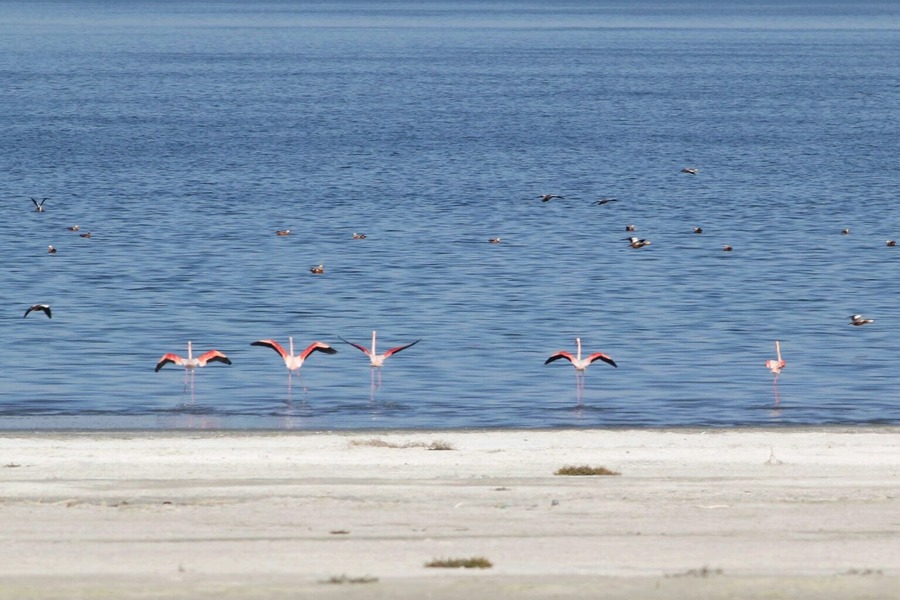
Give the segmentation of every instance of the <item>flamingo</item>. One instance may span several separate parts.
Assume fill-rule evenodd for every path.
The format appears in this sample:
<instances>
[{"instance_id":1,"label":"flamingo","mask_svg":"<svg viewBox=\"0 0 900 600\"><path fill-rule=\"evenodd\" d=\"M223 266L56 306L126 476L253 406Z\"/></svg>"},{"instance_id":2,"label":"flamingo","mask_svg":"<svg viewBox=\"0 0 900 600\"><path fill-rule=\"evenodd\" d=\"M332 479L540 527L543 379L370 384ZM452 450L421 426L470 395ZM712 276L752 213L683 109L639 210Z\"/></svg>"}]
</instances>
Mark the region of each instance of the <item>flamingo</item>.
<instances>
[{"instance_id":1,"label":"flamingo","mask_svg":"<svg viewBox=\"0 0 900 600\"><path fill-rule=\"evenodd\" d=\"M371 350L362 345L351 342L341 337L342 341L360 350L369 357L372 373L371 390L374 396L374 390L381 387L381 368L387 358L397 353L418 343L421 339L415 341L411 343L389 349L383 353L378 354L376 350L376 331L373 329L372 338ZM377 371L377 384L376 381L376 369Z\"/></svg>"},{"instance_id":2,"label":"flamingo","mask_svg":"<svg viewBox=\"0 0 900 600\"><path fill-rule=\"evenodd\" d=\"M51 313L51 308L49 304L34 304L25 311L23 318L29 316L27 315L33 311L42 311L46 314L48 318L52 318Z\"/></svg>"},{"instance_id":3,"label":"flamingo","mask_svg":"<svg viewBox=\"0 0 900 600\"><path fill-rule=\"evenodd\" d=\"M181 356L173 353L167 353L162 356L156 366L155 371L158 372L164 366L170 363L184 367L185 378L184 385L186 390L188 383L188 373L190 373L190 385L192 400L193 398L195 369L199 367L204 367L210 362L221 362L231 366L232 362L224 353L214 349L207 352L197 357L193 357L192 352L192 342L188 340L188 354L187 359Z\"/></svg>"},{"instance_id":4,"label":"flamingo","mask_svg":"<svg viewBox=\"0 0 900 600\"><path fill-rule=\"evenodd\" d=\"M776 346L777 360L769 359L771 360L766 361L765 366L773 373L774 379L777 381L778 376L786 366L786 362L782 358L780 350L780 342L776 340L775 344Z\"/></svg>"},{"instance_id":5,"label":"flamingo","mask_svg":"<svg viewBox=\"0 0 900 600\"><path fill-rule=\"evenodd\" d=\"M45 210L43 206L44 202L50 198L42 198L40 202L40 204L34 197L30 197L31 200L35 206L34 212L45 212Z\"/></svg>"},{"instance_id":6,"label":"flamingo","mask_svg":"<svg viewBox=\"0 0 900 600\"><path fill-rule=\"evenodd\" d=\"M180 366L184 367L186 371L192 371L199 367L204 367L210 362L220 362L231 365L232 361L223 353L214 349L207 352L197 357L193 357L192 352L192 342L188 341L188 358L172 353L167 353L162 356L156 366L155 371L157 372L167 364L171 363Z\"/></svg>"},{"instance_id":7,"label":"flamingo","mask_svg":"<svg viewBox=\"0 0 900 600\"><path fill-rule=\"evenodd\" d=\"M580 405L583 401L583 395L586 371L587 367L595 361L600 360L614 367L618 367L613 359L605 353L600 352L592 353L582 360L582 350L580 337L576 337L577 352L575 356L566 351L560 351L552 355L545 361L545 365L562 358L568 359L575 369L576 375L576 395Z\"/></svg>"},{"instance_id":8,"label":"flamingo","mask_svg":"<svg viewBox=\"0 0 900 600\"><path fill-rule=\"evenodd\" d=\"M320 341L315 341L308 346L298 355L294 354L293 338L289 336L289 348L287 350L274 340L270 339L259 340L251 343L250 346L262 346L271 348L277 352L283 359L288 370L289 377L288 380L289 390L292 383L292 376L295 371L299 372L302 366L309 356L314 352L322 352L326 354L334 354L338 352L329 345Z\"/></svg>"}]
</instances>

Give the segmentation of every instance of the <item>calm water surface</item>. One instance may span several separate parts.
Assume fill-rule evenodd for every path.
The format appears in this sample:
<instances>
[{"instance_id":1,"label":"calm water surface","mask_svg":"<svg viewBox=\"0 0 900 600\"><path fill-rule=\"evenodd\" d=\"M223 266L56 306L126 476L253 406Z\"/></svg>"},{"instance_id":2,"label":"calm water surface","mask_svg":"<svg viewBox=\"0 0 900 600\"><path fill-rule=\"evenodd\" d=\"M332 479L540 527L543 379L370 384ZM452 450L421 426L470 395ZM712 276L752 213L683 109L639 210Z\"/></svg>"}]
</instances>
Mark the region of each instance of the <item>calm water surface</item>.
<instances>
[{"instance_id":1,"label":"calm water surface","mask_svg":"<svg viewBox=\"0 0 900 600\"><path fill-rule=\"evenodd\" d=\"M680 426L900 423L900 372L897 361L900 248L886 248L885 239L899 238L900 9L895 2L624 2L173 2L59 1L0 3L0 171L2 175L0 429L101 428L370 428ZM301 346L318 339L335 345L338 355L313 354L289 391L286 368L275 353L250 341L290 336ZM200 352L217 347L234 361L198 370L192 395L179 368L153 369L163 352L184 353L189 339ZM575 337L615 358L617 370L598 362L588 369L583 401L578 402L572 366L543 361L560 348L574 351ZM377 388L364 355L337 337L366 343L377 328L380 349L423 339L388 361ZM779 339L788 365L776 386L764 365ZM653 245L634 251L623 239L629 222ZM51 303L54 317L21 314L34 302ZM854 312L876 319L865 328L847 325ZM45 213L34 213L29 197L48 197ZM65 229L75 224L94 235L86 240ZM307 270L321 262L327 271L318 277ZM543 204L544 192L566 196ZM619 202L593 206L603 196Z\"/></svg>"}]
</instances>

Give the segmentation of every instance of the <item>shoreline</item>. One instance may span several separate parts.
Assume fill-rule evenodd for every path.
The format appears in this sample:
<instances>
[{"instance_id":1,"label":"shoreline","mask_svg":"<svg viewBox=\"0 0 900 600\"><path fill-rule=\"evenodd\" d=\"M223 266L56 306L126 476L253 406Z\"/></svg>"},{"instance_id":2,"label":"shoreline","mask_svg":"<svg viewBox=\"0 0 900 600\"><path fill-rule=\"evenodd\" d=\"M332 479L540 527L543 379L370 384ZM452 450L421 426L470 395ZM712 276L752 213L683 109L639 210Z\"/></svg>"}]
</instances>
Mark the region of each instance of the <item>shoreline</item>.
<instances>
[{"instance_id":1,"label":"shoreline","mask_svg":"<svg viewBox=\"0 0 900 600\"><path fill-rule=\"evenodd\" d=\"M0 432L0 598L96 596L186 598L342 597L453 598L461 596L607 598L649 595L664 598L768 597L790 588L792 597L887 598L900 583L900 426L806 428L621 430L253 431ZM483 570L427 568L424 564L436 558L486 557L494 566ZM572 477L553 474L566 465L606 466L620 475Z\"/></svg>"}]
</instances>

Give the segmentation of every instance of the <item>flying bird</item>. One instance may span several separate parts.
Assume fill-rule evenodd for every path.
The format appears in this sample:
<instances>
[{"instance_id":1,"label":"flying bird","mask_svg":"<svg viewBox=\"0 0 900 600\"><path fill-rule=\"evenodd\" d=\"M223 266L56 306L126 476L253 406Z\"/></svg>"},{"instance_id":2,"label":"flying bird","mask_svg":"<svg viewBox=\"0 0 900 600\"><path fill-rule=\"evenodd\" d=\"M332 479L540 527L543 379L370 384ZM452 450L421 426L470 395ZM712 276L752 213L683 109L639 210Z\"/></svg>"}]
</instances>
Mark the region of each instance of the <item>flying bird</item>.
<instances>
[{"instance_id":1,"label":"flying bird","mask_svg":"<svg viewBox=\"0 0 900 600\"><path fill-rule=\"evenodd\" d=\"M340 338L344 342L360 350L369 357L370 363L373 368L381 368L387 358L418 343L421 339L415 341L411 343L389 349L383 353L378 354L376 350L376 331L372 331L372 339L371 350L362 345Z\"/></svg>"},{"instance_id":2,"label":"flying bird","mask_svg":"<svg viewBox=\"0 0 900 600\"><path fill-rule=\"evenodd\" d=\"M50 198L42 198L40 202L39 202L33 197L30 198L33 203L35 207L34 212L46 212L43 206L45 201Z\"/></svg>"},{"instance_id":3,"label":"flying bird","mask_svg":"<svg viewBox=\"0 0 900 600\"><path fill-rule=\"evenodd\" d=\"M684 173L688 174L695 175L699 172L699 169L690 167L686 167L681 169L681 172Z\"/></svg>"},{"instance_id":4,"label":"flying bird","mask_svg":"<svg viewBox=\"0 0 900 600\"><path fill-rule=\"evenodd\" d=\"M564 197L560 195L550 194L544 194L538 197L544 202L547 202L551 200L556 198L560 199L564 199Z\"/></svg>"},{"instance_id":5,"label":"flying bird","mask_svg":"<svg viewBox=\"0 0 900 600\"><path fill-rule=\"evenodd\" d=\"M641 248L648 245L651 245L652 241L644 239L640 239L636 237L631 237L629 238L624 238L630 243L631 247L636 249Z\"/></svg>"},{"instance_id":6,"label":"flying bird","mask_svg":"<svg viewBox=\"0 0 900 600\"><path fill-rule=\"evenodd\" d=\"M614 202L618 201L618 199L614 198L601 198L591 204L598 205L603 205Z\"/></svg>"},{"instance_id":7,"label":"flying bird","mask_svg":"<svg viewBox=\"0 0 900 600\"><path fill-rule=\"evenodd\" d=\"M778 376L785 367L787 363L782 358L780 350L780 342L776 340L775 344L776 346L777 360L773 359L766 361L765 365L773 374L775 381Z\"/></svg>"},{"instance_id":8,"label":"flying bird","mask_svg":"<svg viewBox=\"0 0 900 600\"><path fill-rule=\"evenodd\" d=\"M157 372L167 364L171 363L183 367L187 371L192 371L197 368L204 367L210 362L220 362L231 365L232 361L223 353L214 349L207 352L197 357L193 357L192 350L192 343L188 340L188 354L187 358L181 356L173 353L166 353L161 357L156 366L155 371Z\"/></svg>"},{"instance_id":9,"label":"flying bird","mask_svg":"<svg viewBox=\"0 0 900 600\"><path fill-rule=\"evenodd\" d=\"M25 311L23 318L28 316L32 311L42 311L46 314L48 318L52 318L51 312L51 308L49 304L34 304Z\"/></svg>"},{"instance_id":10,"label":"flying bird","mask_svg":"<svg viewBox=\"0 0 900 600\"><path fill-rule=\"evenodd\" d=\"M851 315L849 324L855 326L860 326L872 323L874 322L874 319L868 319L859 314Z\"/></svg>"}]
</instances>

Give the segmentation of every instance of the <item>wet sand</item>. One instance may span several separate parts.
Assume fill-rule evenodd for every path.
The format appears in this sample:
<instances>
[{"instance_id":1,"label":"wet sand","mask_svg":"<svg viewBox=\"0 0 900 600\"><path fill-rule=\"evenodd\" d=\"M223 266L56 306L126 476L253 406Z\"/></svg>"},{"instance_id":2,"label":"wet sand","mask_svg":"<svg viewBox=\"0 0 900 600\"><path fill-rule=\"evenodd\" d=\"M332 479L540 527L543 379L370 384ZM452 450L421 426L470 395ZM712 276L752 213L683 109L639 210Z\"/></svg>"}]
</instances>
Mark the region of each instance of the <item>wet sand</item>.
<instances>
[{"instance_id":1,"label":"wet sand","mask_svg":"<svg viewBox=\"0 0 900 600\"><path fill-rule=\"evenodd\" d=\"M158 433L0 433L0 598L286 598L291 597L358 598L620 598L886 598L900 587L900 427L748 430L614 430L334 433ZM425 567L432 560L483 557L494 565L484 570ZM621 474L603 476L561 476L553 473L568 465L604 466Z\"/></svg>"}]
</instances>

